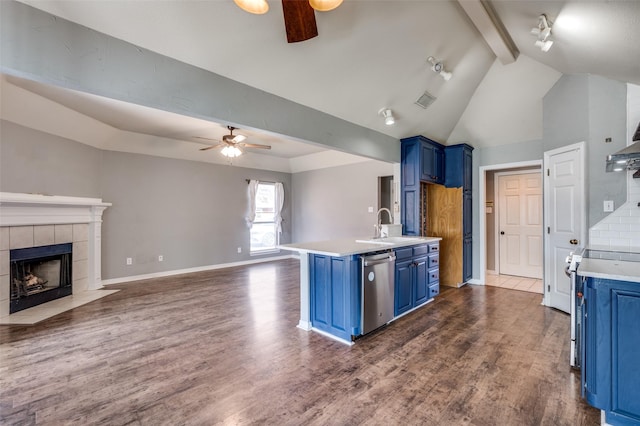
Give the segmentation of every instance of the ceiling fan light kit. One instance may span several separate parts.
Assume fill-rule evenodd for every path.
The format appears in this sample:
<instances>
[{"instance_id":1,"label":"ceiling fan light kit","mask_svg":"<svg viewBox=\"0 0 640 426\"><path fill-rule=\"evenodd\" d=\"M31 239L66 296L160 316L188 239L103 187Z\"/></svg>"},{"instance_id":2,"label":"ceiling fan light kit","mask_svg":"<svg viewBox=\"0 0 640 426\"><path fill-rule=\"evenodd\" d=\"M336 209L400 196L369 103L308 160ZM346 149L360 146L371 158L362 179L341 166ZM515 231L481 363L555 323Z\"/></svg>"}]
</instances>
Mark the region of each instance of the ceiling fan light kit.
<instances>
[{"instance_id":1,"label":"ceiling fan light kit","mask_svg":"<svg viewBox=\"0 0 640 426\"><path fill-rule=\"evenodd\" d=\"M234 1L238 7L247 12L255 14L264 14L269 10L269 6L266 0L234 0Z\"/></svg>"},{"instance_id":2,"label":"ceiling fan light kit","mask_svg":"<svg viewBox=\"0 0 640 426\"><path fill-rule=\"evenodd\" d=\"M223 156L230 158L234 158L239 156L243 153L240 149L235 146L233 146L229 145L224 147L221 152Z\"/></svg>"},{"instance_id":3,"label":"ceiling fan light kit","mask_svg":"<svg viewBox=\"0 0 640 426\"><path fill-rule=\"evenodd\" d=\"M531 33L537 36L537 40L535 42L535 46L539 47L543 52L548 52L553 44L553 40L550 39L551 33L552 22L548 20L547 16L543 14L538 17L538 26L531 29Z\"/></svg>"},{"instance_id":4,"label":"ceiling fan light kit","mask_svg":"<svg viewBox=\"0 0 640 426\"><path fill-rule=\"evenodd\" d=\"M309 3L314 10L322 12L330 11L336 8L342 4L343 0L309 0Z\"/></svg>"},{"instance_id":5,"label":"ceiling fan light kit","mask_svg":"<svg viewBox=\"0 0 640 426\"><path fill-rule=\"evenodd\" d=\"M342 4L343 0L282 0L283 13L284 17L286 34L288 43L294 43L308 40L317 36L318 34L314 11L324 12L333 10ZM264 14L270 9L267 0L234 0L237 6L250 13L257 14Z\"/></svg>"}]
</instances>

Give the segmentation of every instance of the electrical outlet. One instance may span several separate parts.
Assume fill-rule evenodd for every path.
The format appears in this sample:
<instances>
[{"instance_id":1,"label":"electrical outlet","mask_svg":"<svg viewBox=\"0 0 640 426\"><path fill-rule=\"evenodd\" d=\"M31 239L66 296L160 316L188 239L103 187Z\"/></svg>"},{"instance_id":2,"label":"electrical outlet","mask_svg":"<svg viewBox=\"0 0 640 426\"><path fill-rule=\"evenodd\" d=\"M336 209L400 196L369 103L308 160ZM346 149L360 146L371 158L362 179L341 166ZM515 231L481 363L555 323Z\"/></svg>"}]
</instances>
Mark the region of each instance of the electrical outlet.
<instances>
[{"instance_id":1,"label":"electrical outlet","mask_svg":"<svg viewBox=\"0 0 640 426\"><path fill-rule=\"evenodd\" d=\"M240 247L237 248L237 253L241 253L242 252L242 248Z\"/></svg>"},{"instance_id":2,"label":"electrical outlet","mask_svg":"<svg viewBox=\"0 0 640 426\"><path fill-rule=\"evenodd\" d=\"M368 213L372 213L374 212L374 208L371 206L369 206L368 209Z\"/></svg>"},{"instance_id":3,"label":"electrical outlet","mask_svg":"<svg viewBox=\"0 0 640 426\"><path fill-rule=\"evenodd\" d=\"M128 257L127 259L126 257L126 265L132 265L132 258Z\"/></svg>"},{"instance_id":4,"label":"electrical outlet","mask_svg":"<svg viewBox=\"0 0 640 426\"><path fill-rule=\"evenodd\" d=\"M614 202L611 200L605 200L604 203L604 212L613 212L614 210Z\"/></svg>"},{"instance_id":5,"label":"electrical outlet","mask_svg":"<svg viewBox=\"0 0 640 426\"><path fill-rule=\"evenodd\" d=\"M158 257L158 261L161 262L163 262L163 255L159 255Z\"/></svg>"}]
</instances>

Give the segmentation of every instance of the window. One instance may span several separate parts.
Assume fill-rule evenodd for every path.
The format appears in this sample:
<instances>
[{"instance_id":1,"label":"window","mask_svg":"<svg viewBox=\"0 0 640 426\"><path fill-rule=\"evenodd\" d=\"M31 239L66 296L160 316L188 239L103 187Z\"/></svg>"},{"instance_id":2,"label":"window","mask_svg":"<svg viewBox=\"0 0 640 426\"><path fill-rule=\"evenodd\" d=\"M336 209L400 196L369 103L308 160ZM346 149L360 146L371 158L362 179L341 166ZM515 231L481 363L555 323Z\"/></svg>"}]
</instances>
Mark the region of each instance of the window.
<instances>
[{"instance_id":1,"label":"window","mask_svg":"<svg viewBox=\"0 0 640 426\"><path fill-rule=\"evenodd\" d=\"M276 185L273 183L258 183L255 199L255 219L250 231L250 249L251 253L273 250L278 243L278 237L276 215L277 209L276 198Z\"/></svg>"}]
</instances>

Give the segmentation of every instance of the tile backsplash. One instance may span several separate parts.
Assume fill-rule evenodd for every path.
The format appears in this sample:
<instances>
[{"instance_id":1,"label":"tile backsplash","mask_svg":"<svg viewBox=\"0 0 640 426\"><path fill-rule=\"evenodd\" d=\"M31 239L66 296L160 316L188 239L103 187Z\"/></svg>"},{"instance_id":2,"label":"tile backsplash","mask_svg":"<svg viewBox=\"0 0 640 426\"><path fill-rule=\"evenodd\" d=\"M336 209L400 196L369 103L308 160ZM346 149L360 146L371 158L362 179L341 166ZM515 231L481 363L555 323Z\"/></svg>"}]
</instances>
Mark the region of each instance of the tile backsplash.
<instances>
[{"instance_id":1,"label":"tile backsplash","mask_svg":"<svg viewBox=\"0 0 640 426\"><path fill-rule=\"evenodd\" d=\"M589 230L589 245L613 248L640 248L640 179L633 179L633 171L628 171L627 176L627 202L621 206ZM628 141L630 141L640 119L640 85L627 84L627 129Z\"/></svg>"},{"instance_id":2,"label":"tile backsplash","mask_svg":"<svg viewBox=\"0 0 640 426\"><path fill-rule=\"evenodd\" d=\"M640 208L637 203L640 203L640 179L632 179L633 172L628 172L628 191L627 202L618 208L597 224L590 228L589 233L589 244L592 246L598 246L625 249L624 248L640 248Z\"/></svg>"}]
</instances>

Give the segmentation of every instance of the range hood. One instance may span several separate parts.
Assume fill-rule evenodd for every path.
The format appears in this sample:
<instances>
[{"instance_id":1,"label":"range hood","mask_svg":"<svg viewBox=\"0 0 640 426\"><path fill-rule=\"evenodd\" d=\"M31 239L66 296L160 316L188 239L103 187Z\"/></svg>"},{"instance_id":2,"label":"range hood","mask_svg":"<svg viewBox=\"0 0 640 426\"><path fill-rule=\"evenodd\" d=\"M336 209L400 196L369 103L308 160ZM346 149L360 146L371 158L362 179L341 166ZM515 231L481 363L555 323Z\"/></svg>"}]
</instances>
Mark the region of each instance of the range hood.
<instances>
[{"instance_id":1,"label":"range hood","mask_svg":"<svg viewBox=\"0 0 640 426\"><path fill-rule=\"evenodd\" d=\"M606 171L610 172L628 170L638 170L633 177L635 178L640 177L640 122L632 138L633 143L625 148L613 154L607 156L606 165Z\"/></svg>"}]
</instances>

